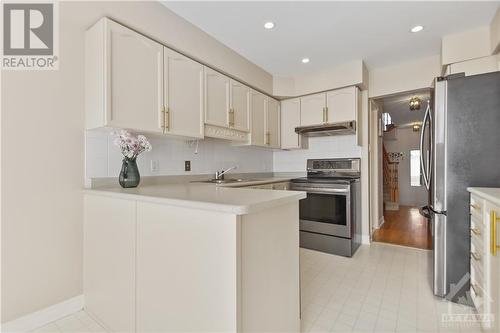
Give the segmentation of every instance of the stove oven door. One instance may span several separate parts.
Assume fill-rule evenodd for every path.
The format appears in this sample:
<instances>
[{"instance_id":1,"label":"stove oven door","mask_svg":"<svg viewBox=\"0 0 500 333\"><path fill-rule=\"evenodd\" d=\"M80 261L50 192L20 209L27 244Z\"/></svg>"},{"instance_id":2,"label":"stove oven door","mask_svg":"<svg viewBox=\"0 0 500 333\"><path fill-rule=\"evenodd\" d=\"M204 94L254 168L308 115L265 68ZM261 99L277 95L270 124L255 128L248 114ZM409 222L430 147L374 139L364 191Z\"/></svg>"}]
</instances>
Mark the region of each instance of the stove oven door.
<instances>
[{"instance_id":1,"label":"stove oven door","mask_svg":"<svg viewBox=\"0 0 500 333\"><path fill-rule=\"evenodd\" d=\"M351 238L351 210L350 208L351 202L349 185L328 184L328 188L323 187L315 184L310 184L307 186L296 187L293 189L307 191L307 198L300 201L300 230L317 233L347 238Z\"/></svg>"}]
</instances>

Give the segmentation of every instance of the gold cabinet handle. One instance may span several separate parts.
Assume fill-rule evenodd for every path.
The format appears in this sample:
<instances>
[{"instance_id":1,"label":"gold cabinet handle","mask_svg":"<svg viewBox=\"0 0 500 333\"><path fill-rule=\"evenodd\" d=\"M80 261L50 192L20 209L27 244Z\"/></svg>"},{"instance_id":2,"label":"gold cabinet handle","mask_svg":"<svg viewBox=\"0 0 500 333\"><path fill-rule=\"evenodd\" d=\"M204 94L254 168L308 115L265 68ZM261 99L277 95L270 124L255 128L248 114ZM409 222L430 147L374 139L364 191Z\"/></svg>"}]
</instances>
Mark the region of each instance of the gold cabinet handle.
<instances>
[{"instance_id":1,"label":"gold cabinet handle","mask_svg":"<svg viewBox=\"0 0 500 333\"><path fill-rule=\"evenodd\" d=\"M168 131L170 128L170 115L169 108L167 107L165 108L164 121L164 127L165 131Z\"/></svg>"},{"instance_id":2,"label":"gold cabinet handle","mask_svg":"<svg viewBox=\"0 0 500 333\"><path fill-rule=\"evenodd\" d=\"M500 222L500 217L498 217L496 211L492 210L490 214L490 249L492 256L496 256L497 251L500 247L497 243L497 238L496 240L497 234L497 223Z\"/></svg>"},{"instance_id":3,"label":"gold cabinet handle","mask_svg":"<svg viewBox=\"0 0 500 333\"><path fill-rule=\"evenodd\" d=\"M232 108L230 108L228 113L229 123L229 127L234 127L235 123L234 125L234 109Z\"/></svg>"},{"instance_id":4,"label":"gold cabinet handle","mask_svg":"<svg viewBox=\"0 0 500 333\"><path fill-rule=\"evenodd\" d=\"M325 121L327 124L328 120L328 107L325 107Z\"/></svg>"},{"instance_id":5,"label":"gold cabinet handle","mask_svg":"<svg viewBox=\"0 0 500 333\"><path fill-rule=\"evenodd\" d=\"M482 207L480 205L476 204L470 204L470 207L474 209L478 210Z\"/></svg>"},{"instance_id":6,"label":"gold cabinet handle","mask_svg":"<svg viewBox=\"0 0 500 333\"><path fill-rule=\"evenodd\" d=\"M478 236L482 234L481 233L479 229L475 228L472 228L470 229L472 233Z\"/></svg>"},{"instance_id":7,"label":"gold cabinet handle","mask_svg":"<svg viewBox=\"0 0 500 333\"><path fill-rule=\"evenodd\" d=\"M474 292L478 297L481 297L480 293L478 293L476 289L476 285L472 283L470 285Z\"/></svg>"},{"instance_id":8,"label":"gold cabinet handle","mask_svg":"<svg viewBox=\"0 0 500 333\"><path fill-rule=\"evenodd\" d=\"M161 110L161 114L162 118L161 119L161 128L163 133L165 133L165 123L166 113L165 106L162 106Z\"/></svg>"},{"instance_id":9,"label":"gold cabinet handle","mask_svg":"<svg viewBox=\"0 0 500 333\"><path fill-rule=\"evenodd\" d=\"M481 260L481 257L474 252L471 252L471 256L474 260L479 261Z\"/></svg>"},{"instance_id":10,"label":"gold cabinet handle","mask_svg":"<svg viewBox=\"0 0 500 333\"><path fill-rule=\"evenodd\" d=\"M266 145L270 145L270 132L266 132Z\"/></svg>"},{"instance_id":11,"label":"gold cabinet handle","mask_svg":"<svg viewBox=\"0 0 500 333\"><path fill-rule=\"evenodd\" d=\"M326 121L326 109L327 108L323 107L323 123L327 122Z\"/></svg>"}]
</instances>

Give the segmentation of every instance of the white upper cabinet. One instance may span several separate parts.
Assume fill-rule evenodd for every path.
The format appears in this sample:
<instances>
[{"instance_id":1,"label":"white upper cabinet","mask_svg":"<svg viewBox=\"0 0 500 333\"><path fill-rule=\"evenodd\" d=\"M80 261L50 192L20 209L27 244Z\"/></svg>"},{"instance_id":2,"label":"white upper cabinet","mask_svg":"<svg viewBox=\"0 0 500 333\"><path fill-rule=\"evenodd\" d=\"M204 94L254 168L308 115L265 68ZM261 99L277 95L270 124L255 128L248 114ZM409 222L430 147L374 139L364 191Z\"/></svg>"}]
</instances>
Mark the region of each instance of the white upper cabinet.
<instances>
[{"instance_id":1,"label":"white upper cabinet","mask_svg":"<svg viewBox=\"0 0 500 333\"><path fill-rule=\"evenodd\" d=\"M300 114L301 126L306 126L322 124L325 122L326 94L324 93L316 94L300 97Z\"/></svg>"},{"instance_id":2,"label":"white upper cabinet","mask_svg":"<svg viewBox=\"0 0 500 333\"><path fill-rule=\"evenodd\" d=\"M230 103L231 105L229 115L229 127L233 128L237 130L248 132L250 131L250 88L245 85L238 82L234 80L231 80L230 85Z\"/></svg>"},{"instance_id":3,"label":"white upper cabinet","mask_svg":"<svg viewBox=\"0 0 500 333\"><path fill-rule=\"evenodd\" d=\"M203 66L196 62L142 35L107 18L103 18L86 32L86 129L105 127L126 128L139 131L167 134L198 138L203 138Z\"/></svg>"},{"instance_id":4,"label":"white upper cabinet","mask_svg":"<svg viewBox=\"0 0 500 333\"><path fill-rule=\"evenodd\" d=\"M350 121L357 120L358 96L358 88L354 86L330 91L326 93L326 108L327 106L326 121L328 123L333 123Z\"/></svg>"},{"instance_id":5,"label":"white upper cabinet","mask_svg":"<svg viewBox=\"0 0 500 333\"><path fill-rule=\"evenodd\" d=\"M251 145L262 146L266 146L266 96L260 93L255 91L251 91L251 106L252 110L251 131Z\"/></svg>"},{"instance_id":6,"label":"white upper cabinet","mask_svg":"<svg viewBox=\"0 0 500 333\"><path fill-rule=\"evenodd\" d=\"M229 123L230 99L230 79L226 76L207 67L205 67L205 91L206 95L205 100L205 123L211 125L223 127L228 127Z\"/></svg>"},{"instance_id":7,"label":"white upper cabinet","mask_svg":"<svg viewBox=\"0 0 500 333\"><path fill-rule=\"evenodd\" d=\"M169 134L190 137L203 138L203 100L204 66L172 50L165 48L164 55L165 83L164 81L166 110L165 131Z\"/></svg>"},{"instance_id":8,"label":"white upper cabinet","mask_svg":"<svg viewBox=\"0 0 500 333\"><path fill-rule=\"evenodd\" d=\"M115 127L130 128L150 132L162 132L163 86L163 46L158 43L108 19L102 19L88 32L86 40L86 84L87 98L86 103L87 115L86 120L87 128L93 128L106 126Z\"/></svg>"},{"instance_id":9,"label":"white upper cabinet","mask_svg":"<svg viewBox=\"0 0 500 333\"><path fill-rule=\"evenodd\" d=\"M279 102L271 98L267 97L266 100L266 146L273 148L280 148L280 111Z\"/></svg>"},{"instance_id":10,"label":"white upper cabinet","mask_svg":"<svg viewBox=\"0 0 500 333\"><path fill-rule=\"evenodd\" d=\"M295 128L300 126L300 98L294 98L281 101L281 111L280 115L281 119L281 149L297 149L301 148L301 137L295 132Z\"/></svg>"}]
</instances>

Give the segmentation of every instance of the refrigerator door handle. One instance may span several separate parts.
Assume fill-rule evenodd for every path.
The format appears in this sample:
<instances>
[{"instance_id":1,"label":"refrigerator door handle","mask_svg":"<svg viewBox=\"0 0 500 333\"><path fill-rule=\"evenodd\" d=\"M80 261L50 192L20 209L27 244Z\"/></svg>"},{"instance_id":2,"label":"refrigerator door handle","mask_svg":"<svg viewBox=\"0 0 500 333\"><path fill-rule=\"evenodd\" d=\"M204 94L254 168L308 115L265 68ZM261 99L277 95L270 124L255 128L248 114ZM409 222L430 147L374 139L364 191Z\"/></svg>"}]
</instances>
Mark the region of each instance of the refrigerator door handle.
<instances>
[{"instance_id":1,"label":"refrigerator door handle","mask_svg":"<svg viewBox=\"0 0 500 333\"><path fill-rule=\"evenodd\" d=\"M420 137L420 164L425 187L428 191L430 188L430 174L429 172L431 163L428 164L429 167L427 169L424 160L424 143L426 127L427 123L430 119L430 103L429 100L427 106L426 110L421 128ZM431 141L431 145L432 147L432 143Z\"/></svg>"}]
</instances>

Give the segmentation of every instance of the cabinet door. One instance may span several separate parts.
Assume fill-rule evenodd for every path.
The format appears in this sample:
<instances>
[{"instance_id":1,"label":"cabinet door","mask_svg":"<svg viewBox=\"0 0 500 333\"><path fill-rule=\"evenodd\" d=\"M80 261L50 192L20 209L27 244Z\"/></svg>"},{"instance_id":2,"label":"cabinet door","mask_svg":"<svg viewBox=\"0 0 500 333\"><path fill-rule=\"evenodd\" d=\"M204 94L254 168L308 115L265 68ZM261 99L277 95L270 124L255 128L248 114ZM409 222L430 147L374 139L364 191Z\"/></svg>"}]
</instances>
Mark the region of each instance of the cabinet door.
<instances>
[{"instance_id":1,"label":"cabinet door","mask_svg":"<svg viewBox=\"0 0 500 333\"><path fill-rule=\"evenodd\" d=\"M165 80L164 87L165 103L167 108L165 132L170 134L190 137L203 138L203 80L204 66L172 50L165 48L164 55Z\"/></svg>"},{"instance_id":2,"label":"cabinet door","mask_svg":"<svg viewBox=\"0 0 500 333\"><path fill-rule=\"evenodd\" d=\"M300 107L301 111L300 116L301 122L301 126L306 126L323 124L325 120L324 112L326 105L326 94L324 93L317 94L306 96L300 98Z\"/></svg>"},{"instance_id":3,"label":"cabinet door","mask_svg":"<svg viewBox=\"0 0 500 333\"><path fill-rule=\"evenodd\" d=\"M265 146L265 109L266 97L262 94L253 90L251 93L251 107L252 111L251 134L251 144L258 146Z\"/></svg>"},{"instance_id":4,"label":"cabinet door","mask_svg":"<svg viewBox=\"0 0 500 333\"><path fill-rule=\"evenodd\" d=\"M500 246L500 221L497 219L500 218L500 207L493 204L488 201L485 201L485 221L487 231L484 238L486 255L485 256L485 262L487 275L488 286L484 300L486 307L494 317L494 321L484 324L483 328L491 332L499 332L500 326L498 319L500 315L500 249L497 249L495 254L493 254L493 246ZM495 227L496 235L492 237L493 227ZM496 217L496 222L492 219ZM493 216L493 211L496 216ZM496 240L495 244L492 243Z\"/></svg>"},{"instance_id":5,"label":"cabinet door","mask_svg":"<svg viewBox=\"0 0 500 333\"><path fill-rule=\"evenodd\" d=\"M354 86L330 91L326 93L326 103L328 109L326 122L330 123L343 122L357 120L358 94L358 88Z\"/></svg>"},{"instance_id":6,"label":"cabinet door","mask_svg":"<svg viewBox=\"0 0 500 333\"><path fill-rule=\"evenodd\" d=\"M281 101L281 111L280 115L281 119L281 149L295 149L300 148L300 136L295 132L295 128L300 126L300 99L298 98Z\"/></svg>"},{"instance_id":7,"label":"cabinet door","mask_svg":"<svg viewBox=\"0 0 500 333\"><path fill-rule=\"evenodd\" d=\"M250 114L250 88L236 81L231 80L230 86L231 94L231 102L230 125L231 127L237 130L249 132Z\"/></svg>"},{"instance_id":8,"label":"cabinet door","mask_svg":"<svg viewBox=\"0 0 500 333\"><path fill-rule=\"evenodd\" d=\"M228 127L230 102L229 95L230 83L230 79L222 74L215 71L205 66L205 123L212 125L224 127Z\"/></svg>"},{"instance_id":9,"label":"cabinet door","mask_svg":"<svg viewBox=\"0 0 500 333\"><path fill-rule=\"evenodd\" d=\"M151 132L162 132L163 84L163 46L156 42L112 21L106 21L106 36L107 98L107 126L129 128Z\"/></svg>"},{"instance_id":10,"label":"cabinet door","mask_svg":"<svg viewBox=\"0 0 500 333\"><path fill-rule=\"evenodd\" d=\"M267 98L266 109L266 142L269 147L276 148L280 148L280 113L279 102L271 98Z\"/></svg>"},{"instance_id":11,"label":"cabinet door","mask_svg":"<svg viewBox=\"0 0 500 333\"><path fill-rule=\"evenodd\" d=\"M237 332L237 296L239 284L239 259L237 250L239 223L234 215L145 202L137 202L137 240L136 325L136 332Z\"/></svg>"},{"instance_id":12,"label":"cabinet door","mask_svg":"<svg viewBox=\"0 0 500 333\"><path fill-rule=\"evenodd\" d=\"M136 205L134 201L102 196L84 195L84 232L83 243L84 254L83 285L85 297L85 309L113 332L135 332L135 304L136 268L135 264L136 244L136 223L135 219L136 213Z\"/></svg>"}]
</instances>

